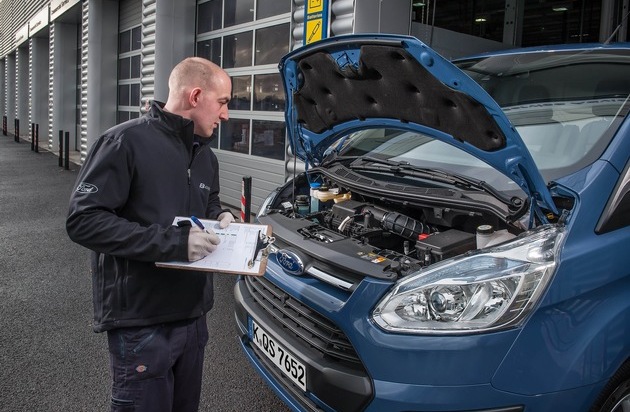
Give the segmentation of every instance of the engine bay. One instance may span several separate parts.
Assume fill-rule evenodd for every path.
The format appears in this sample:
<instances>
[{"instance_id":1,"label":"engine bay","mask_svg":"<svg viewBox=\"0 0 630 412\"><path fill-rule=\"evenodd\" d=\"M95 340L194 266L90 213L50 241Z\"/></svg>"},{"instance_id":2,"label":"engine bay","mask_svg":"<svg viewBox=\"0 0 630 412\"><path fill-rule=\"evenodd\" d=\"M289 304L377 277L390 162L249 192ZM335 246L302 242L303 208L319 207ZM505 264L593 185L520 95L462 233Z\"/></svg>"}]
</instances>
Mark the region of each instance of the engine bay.
<instances>
[{"instance_id":1,"label":"engine bay","mask_svg":"<svg viewBox=\"0 0 630 412\"><path fill-rule=\"evenodd\" d=\"M272 225L279 246L298 251L307 264L321 266L324 261L327 265L364 275L389 278L405 276L431 264L477 249L511 239L519 233L518 229L509 225L493 214L451 207L447 203L440 207L409 201L397 201L381 196L370 196L366 191L356 190L341 186L331 179L321 179L320 185L310 185L303 174L279 189L274 200L258 218L263 223Z\"/></svg>"}]
</instances>

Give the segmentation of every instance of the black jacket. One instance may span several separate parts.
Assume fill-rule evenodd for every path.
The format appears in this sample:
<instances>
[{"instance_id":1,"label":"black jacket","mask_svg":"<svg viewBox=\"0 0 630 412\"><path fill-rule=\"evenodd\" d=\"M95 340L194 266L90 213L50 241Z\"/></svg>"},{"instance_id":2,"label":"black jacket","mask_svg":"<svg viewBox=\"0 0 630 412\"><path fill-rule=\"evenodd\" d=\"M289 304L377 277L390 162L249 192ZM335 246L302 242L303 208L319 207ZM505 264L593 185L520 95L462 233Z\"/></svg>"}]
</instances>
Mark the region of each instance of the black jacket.
<instances>
[{"instance_id":1,"label":"black jacket","mask_svg":"<svg viewBox=\"0 0 630 412\"><path fill-rule=\"evenodd\" d=\"M171 226L175 216L196 216L215 220L222 211L219 198L219 179L217 158L207 143L209 139L198 139L193 133L193 121L163 111L155 102L147 115L116 126L105 132L92 146L77 178L77 184L71 196L66 227L68 234L73 241L92 250L93 303L94 307L94 331L100 332L119 327L148 325L197 317L209 311L213 303L213 288L212 273L183 271L156 267L154 262L175 260L186 261L189 227Z\"/></svg>"}]
</instances>

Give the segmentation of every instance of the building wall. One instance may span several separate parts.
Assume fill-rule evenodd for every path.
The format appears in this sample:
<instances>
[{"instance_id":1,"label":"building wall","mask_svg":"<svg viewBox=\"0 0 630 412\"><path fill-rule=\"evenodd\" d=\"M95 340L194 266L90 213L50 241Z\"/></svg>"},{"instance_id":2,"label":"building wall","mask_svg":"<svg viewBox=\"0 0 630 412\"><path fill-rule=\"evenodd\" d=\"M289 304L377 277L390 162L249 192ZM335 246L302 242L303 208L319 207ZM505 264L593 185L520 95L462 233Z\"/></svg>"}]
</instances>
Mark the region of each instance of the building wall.
<instances>
[{"instance_id":1,"label":"building wall","mask_svg":"<svg viewBox=\"0 0 630 412\"><path fill-rule=\"evenodd\" d=\"M7 55L15 49L15 34L18 29L28 23L31 18L39 11L47 5L48 0L3 0L0 4L0 38L0 57Z\"/></svg>"}]
</instances>

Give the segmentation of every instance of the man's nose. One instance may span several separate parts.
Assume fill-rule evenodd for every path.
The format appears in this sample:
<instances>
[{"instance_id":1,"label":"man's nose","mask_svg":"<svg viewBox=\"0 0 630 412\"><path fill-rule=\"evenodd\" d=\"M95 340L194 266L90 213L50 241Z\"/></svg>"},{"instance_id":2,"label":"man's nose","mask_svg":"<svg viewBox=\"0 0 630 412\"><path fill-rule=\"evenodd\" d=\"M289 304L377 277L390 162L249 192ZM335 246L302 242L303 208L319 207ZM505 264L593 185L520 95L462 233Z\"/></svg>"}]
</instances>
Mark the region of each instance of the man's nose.
<instances>
[{"instance_id":1,"label":"man's nose","mask_svg":"<svg viewBox=\"0 0 630 412\"><path fill-rule=\"evenodd\" d=\"M219 115L219 117L222 121L226 121L229 120L229 112L227 106L226 107L222 109Z\"/></svg>"}]
</instances>

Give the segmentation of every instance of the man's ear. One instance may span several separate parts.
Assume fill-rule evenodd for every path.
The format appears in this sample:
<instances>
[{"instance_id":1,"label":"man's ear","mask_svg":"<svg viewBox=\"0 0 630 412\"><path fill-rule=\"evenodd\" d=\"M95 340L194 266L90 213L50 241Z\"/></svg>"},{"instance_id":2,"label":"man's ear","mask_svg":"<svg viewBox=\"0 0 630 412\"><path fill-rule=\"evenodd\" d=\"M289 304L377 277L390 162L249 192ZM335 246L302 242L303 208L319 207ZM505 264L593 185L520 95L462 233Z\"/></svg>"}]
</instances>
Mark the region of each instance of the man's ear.
<instances>
[{"instance_id":1,"label":"man's ear","mask_svg":"<svg viewBox=\"0 0 630 412\"><path fill-rule=\"evenodd\" d=\"M189 103L191 107L195 107L197 106L200 99L201 92L201 88L196 87L191 90L189 94Z\"/></svg>"}]
</instances>

